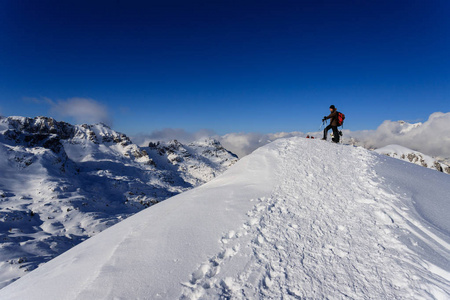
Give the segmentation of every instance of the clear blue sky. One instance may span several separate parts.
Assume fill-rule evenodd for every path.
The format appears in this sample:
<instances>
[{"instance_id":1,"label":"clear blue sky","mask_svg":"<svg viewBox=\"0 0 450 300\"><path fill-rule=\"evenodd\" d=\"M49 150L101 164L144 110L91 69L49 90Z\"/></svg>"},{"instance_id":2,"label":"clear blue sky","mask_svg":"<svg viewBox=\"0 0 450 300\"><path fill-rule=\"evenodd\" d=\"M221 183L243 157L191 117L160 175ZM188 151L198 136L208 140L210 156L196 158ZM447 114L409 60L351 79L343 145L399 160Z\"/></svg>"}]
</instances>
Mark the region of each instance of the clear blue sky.
<instances>
[{"instance_id":1,"label":"clear blue sky","mask_svg":"<svg viewBox=\"0 0 450 300\"><path fill-rule=\"evenodd\" d=\"M0 113L4 115L53 115L49 105L23 99L47 97L56 101L76 97L93 99L107 106L114 122L113 127L130 134L164 128L181 128L191 131L207 128L220 133L247 131L269 132L317 129L330 104L334 104L347 115L347 129L373 129L385 119L421 120L436 111L450 112L450 1L416 0L376 1L231 1L93 1L28 1L2 0L0 4ZM58 116L62 120L73 121L70 117Z\"/></svg>"}]
</instances>

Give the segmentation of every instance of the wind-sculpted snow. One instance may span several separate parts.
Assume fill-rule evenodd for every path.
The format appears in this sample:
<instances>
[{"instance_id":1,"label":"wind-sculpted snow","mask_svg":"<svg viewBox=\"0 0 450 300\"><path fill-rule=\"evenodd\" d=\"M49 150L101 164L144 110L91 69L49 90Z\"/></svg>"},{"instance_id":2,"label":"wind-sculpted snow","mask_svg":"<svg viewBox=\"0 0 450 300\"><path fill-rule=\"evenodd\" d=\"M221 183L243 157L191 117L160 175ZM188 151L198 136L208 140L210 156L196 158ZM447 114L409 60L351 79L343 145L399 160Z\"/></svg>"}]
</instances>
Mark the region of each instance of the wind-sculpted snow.
<instances>
[{"instance_id":1,"label":"wind-sculpted snow","mask_svg":"<svg viewBox=\"0 0 450 300\"><path fill-rule=\"evenodd\" d=\"M202 186L169 199L114 226L77 246L0 291L0 299L448 299L450 295L450 246L448 197L450 190L448 175L403 162L359 148L300 138L292 138L273 142L241 160L221 176Z\"/></svg>"},{"instance_id":2,"label":"wind-sculpted snow","mask_svg":"<svg viewBox=\"0 0 450 300\"><path fill-rule=\"evenodd\" d=\"M30 118L10 117L0 119L0 288L84 240L137 212L156 203L206 182L220 174L237 161L236 157L215 141L209 139L196 142L186 146L174 141L162 144L155 148L143 148L133 144L126 135L115 131L103 124L89 125L73 125L44 117Z\"/></svg>"}]
</instances>

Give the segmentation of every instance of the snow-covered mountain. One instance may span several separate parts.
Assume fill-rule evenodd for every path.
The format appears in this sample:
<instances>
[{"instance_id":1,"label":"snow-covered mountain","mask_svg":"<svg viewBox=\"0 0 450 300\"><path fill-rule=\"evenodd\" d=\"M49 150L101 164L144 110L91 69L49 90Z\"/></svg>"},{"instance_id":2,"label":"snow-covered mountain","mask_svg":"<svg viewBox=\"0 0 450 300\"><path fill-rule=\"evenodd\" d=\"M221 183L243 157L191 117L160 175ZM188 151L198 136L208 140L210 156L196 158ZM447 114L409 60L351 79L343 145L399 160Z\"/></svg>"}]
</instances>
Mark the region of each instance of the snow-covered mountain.
<instances>
[{"instance_id":1,"label":"snow-covered mountain","mask_svg":"<svg viewBox=\"0 0 450 300\"><path fill-rule=\"evenodd\" d=\"M450 174L450 166L445 164L430 156L424 154L399 145L390 145L374 150L378 153L382 154L406 161L428 168L449 174Z\"/></svg>"},{"instance_id":2,"label":"snow-covered mountain","mask_svg":"<svg viewBox=\"0 0 450 300\"><path fill-rule=\"evenodd\" d=\"M176 141L152 144L147 147L137 147L126 135L116 132L104 124L88 125L73 125L44 117L31 118L17 117L0 118L0 287L4 286L45 262L125 218L147 207L204 183L220 174L237 161L236 156L226 150L216 140L208 139L185 145Z\"/></svg>"},{"instance_id":3,"label":"snow-covered mountain","mask_svg":"<svg viewBox=\"0 0 450 300\"><path fill-rule=\"evenodd\" d=\"M0 299L281 299L450 299L450 200L450 176L360 148L301 138L279 139L243 158L222 175L204 185L176 196L137 214L80 244L1 290Z\"/></svg>"},{"instance_id":4,"label":"snow-covered mountain","mask_svg":"<svg viewBox=\"0 0 450 300\"><path fill-rule=\"evenodd\" d=\"M407 122L402 120L399 120L398 122L397 120L398 126L397 128L398 134L404 134L408 133L417 128L418 128L424 124L422 122L412 123Z\"/></svg>"}]
</instances>

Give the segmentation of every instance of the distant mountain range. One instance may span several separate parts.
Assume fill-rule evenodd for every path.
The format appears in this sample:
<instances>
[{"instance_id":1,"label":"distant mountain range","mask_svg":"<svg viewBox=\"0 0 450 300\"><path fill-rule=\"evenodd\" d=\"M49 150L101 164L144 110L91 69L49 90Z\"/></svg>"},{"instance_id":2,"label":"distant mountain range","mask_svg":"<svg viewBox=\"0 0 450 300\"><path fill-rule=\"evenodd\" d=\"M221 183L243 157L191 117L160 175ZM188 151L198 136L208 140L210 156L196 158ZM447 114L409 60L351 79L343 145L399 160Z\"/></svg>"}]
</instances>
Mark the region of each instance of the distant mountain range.
<instances>
[{"instance_id":1,"label":"distant mountain range","mask_svg":"<svg viewBox=\"0 0 450 300\"><path fill-rule=\"evenodd\" d=\"M45 117L28 118L22 117L0 118L0 245L0 287L4 286L45 262L112 225L143 209L177 194L207 182L223 172L238 160L236 156L221 146L215 139L205 139L185 145L176 141L151 143L146 147L139 147L124 134L115 131L104 124L88 125L73 125Z\"/></svg>"}]
</instances>

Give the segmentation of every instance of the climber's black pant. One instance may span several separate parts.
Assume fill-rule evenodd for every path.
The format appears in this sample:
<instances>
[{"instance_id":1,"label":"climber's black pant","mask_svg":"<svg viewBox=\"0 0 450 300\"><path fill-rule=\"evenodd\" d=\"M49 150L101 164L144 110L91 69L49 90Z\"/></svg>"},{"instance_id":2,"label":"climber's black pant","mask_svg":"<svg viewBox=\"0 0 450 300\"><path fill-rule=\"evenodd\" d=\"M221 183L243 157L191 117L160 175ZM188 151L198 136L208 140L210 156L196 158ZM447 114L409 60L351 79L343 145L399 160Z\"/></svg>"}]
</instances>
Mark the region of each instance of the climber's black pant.
<instances>
[{"instance_id":1,"label":"climber's black pant","mask_svg":"<svg viewBox=\"0 0 450 300\"><path fill-rule=\"evenodd\" d=\"M332 129L334 137L333 137L332 141L336 143L339 143L340 139L339 131L337 126L333 126L329 125L324 129L324 139L327 139L327 134L330 129Z\"/></svg>"}]
</instances>

